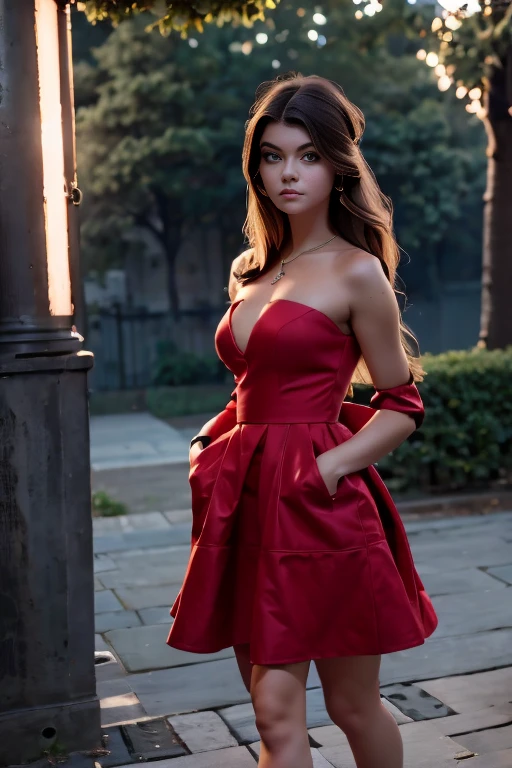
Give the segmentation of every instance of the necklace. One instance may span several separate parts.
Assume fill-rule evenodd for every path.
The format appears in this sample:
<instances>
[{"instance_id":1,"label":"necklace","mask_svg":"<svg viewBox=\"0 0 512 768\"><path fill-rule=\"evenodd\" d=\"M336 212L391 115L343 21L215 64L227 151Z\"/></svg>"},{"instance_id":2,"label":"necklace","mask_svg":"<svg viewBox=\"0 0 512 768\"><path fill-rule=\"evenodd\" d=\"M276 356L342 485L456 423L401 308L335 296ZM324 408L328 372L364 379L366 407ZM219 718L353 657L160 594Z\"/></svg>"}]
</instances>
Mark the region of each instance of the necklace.
<instances>
[{"instance_id":1,"label":"necklace","mask_svg":"<svg viewBox=\"0 0 512 768\"><path fill-rule=\"evenodd\" d=\"M335 239L339 235L336 235L331 238L318 246L303 251L296 256L291 259L287 261L281 259L281 267L278 273L271 282L272 285L282 278L285 274L284 269L283 270L284 265L289 263L305 253L311 252L317 250L330 242Z\"/></svg>"}]
</instances>

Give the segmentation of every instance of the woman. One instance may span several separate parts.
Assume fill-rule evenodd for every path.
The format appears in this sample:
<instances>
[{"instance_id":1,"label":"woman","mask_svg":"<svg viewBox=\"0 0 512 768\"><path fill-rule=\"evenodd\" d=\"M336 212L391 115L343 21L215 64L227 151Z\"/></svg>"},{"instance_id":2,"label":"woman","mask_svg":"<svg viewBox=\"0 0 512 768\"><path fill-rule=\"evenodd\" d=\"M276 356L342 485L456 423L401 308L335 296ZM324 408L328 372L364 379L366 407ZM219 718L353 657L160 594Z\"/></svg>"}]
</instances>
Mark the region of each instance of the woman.
<instances>
[{"instance_id":1,"label":"woman","mask_svg":"<svg viewBox=\"0 0 512 768\"><path fill-rule=\"evenodd\" d=\"M218 355L234 374L236 387L227 408L204 426L191 444L192 552L182 588L170 612L174 619L168 645L197 653L213 652L232 645L254 707L261 740L261 768L312 768L305 718L305 686L311 659L316 663L330 717L346 734L358 768L402 768L402 742L396 722L379 700L379 670L381 654L420 645L434 631L438 619L416 571L401 520L373 464L402 443L423 421L423 406L414 381L422 380L422 367L409 351L393 287L399 252L392 231L391 203L382 193L359 148L365 119L337 84L323 78L292 73L259 86L246 128L242 167L248 184L248 210L244 231L252 247L234 260L229 282L230 305L214 336ZM353 380L373 382L372 408L343 402Z\"/></svg>"}]
</instances>

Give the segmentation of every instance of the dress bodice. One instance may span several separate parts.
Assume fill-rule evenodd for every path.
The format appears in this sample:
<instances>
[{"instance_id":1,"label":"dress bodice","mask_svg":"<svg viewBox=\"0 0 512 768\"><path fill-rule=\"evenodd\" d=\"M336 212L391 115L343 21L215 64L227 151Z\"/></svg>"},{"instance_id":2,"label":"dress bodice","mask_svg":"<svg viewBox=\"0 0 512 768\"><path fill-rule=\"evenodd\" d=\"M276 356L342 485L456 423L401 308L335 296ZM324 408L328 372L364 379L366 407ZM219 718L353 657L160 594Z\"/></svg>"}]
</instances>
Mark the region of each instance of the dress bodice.
<instances>
[{"instance_id":1,"label":"dress bodice","mask_svg":"<svg viewBox=\"0 0 512 768\"><path fill-rule=\"evenodd\" d=\"M277 299L265 305L251 332L245 351L240 350L233 333L232 316L235 307L245 299L239 299L232 303L219 323L215 336L215 345L218 356L233 373L237 384L237 422L288 423L336 422L360 355L360 349L355 337L343 333L330 317L313 307L286 299Z\"/></svg>"}]
</instances>

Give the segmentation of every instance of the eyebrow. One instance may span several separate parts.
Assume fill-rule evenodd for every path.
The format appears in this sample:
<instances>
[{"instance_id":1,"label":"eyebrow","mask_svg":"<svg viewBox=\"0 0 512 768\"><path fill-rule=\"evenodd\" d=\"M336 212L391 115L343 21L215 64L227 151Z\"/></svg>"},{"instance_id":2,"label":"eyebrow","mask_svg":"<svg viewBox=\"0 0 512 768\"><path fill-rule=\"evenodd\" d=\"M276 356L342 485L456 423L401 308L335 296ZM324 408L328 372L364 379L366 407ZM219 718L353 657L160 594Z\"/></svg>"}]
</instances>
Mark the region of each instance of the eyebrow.
<instances>
[{"instance_id":1,"label":"eyebrow","mask_svg":"<svg viewBox=\"0 0 512 768\"><path fill-rule=\"evenodd\" d=\"M265 146L267 146L275 149L279 151L282 151L282 149L276 145L266 141L261 143L260 148L260 149ZM297 151L299 151L311 146L314 147L314 145L311 141L301 145L297 147Z\"/></svg>"}]
</instances>

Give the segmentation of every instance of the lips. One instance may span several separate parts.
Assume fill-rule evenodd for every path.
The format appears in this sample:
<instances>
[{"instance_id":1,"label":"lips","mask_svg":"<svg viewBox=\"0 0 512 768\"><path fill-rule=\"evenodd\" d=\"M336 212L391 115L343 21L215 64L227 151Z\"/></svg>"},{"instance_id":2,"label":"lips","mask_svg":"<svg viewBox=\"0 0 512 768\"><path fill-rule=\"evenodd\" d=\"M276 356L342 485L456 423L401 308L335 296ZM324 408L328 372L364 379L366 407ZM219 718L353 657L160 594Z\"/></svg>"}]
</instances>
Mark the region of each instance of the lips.
<instances>
[{"instance_id":1,"label":"lips","mask_svg":"<svg viewBox=\"0 0 512 768\"><path fill-rule=\"evenodd\" d=\"M298 191L290 189L285 189L281 191L280 195L298 195L302 194L298 192Z\"/></svg>"}]
</instances>

